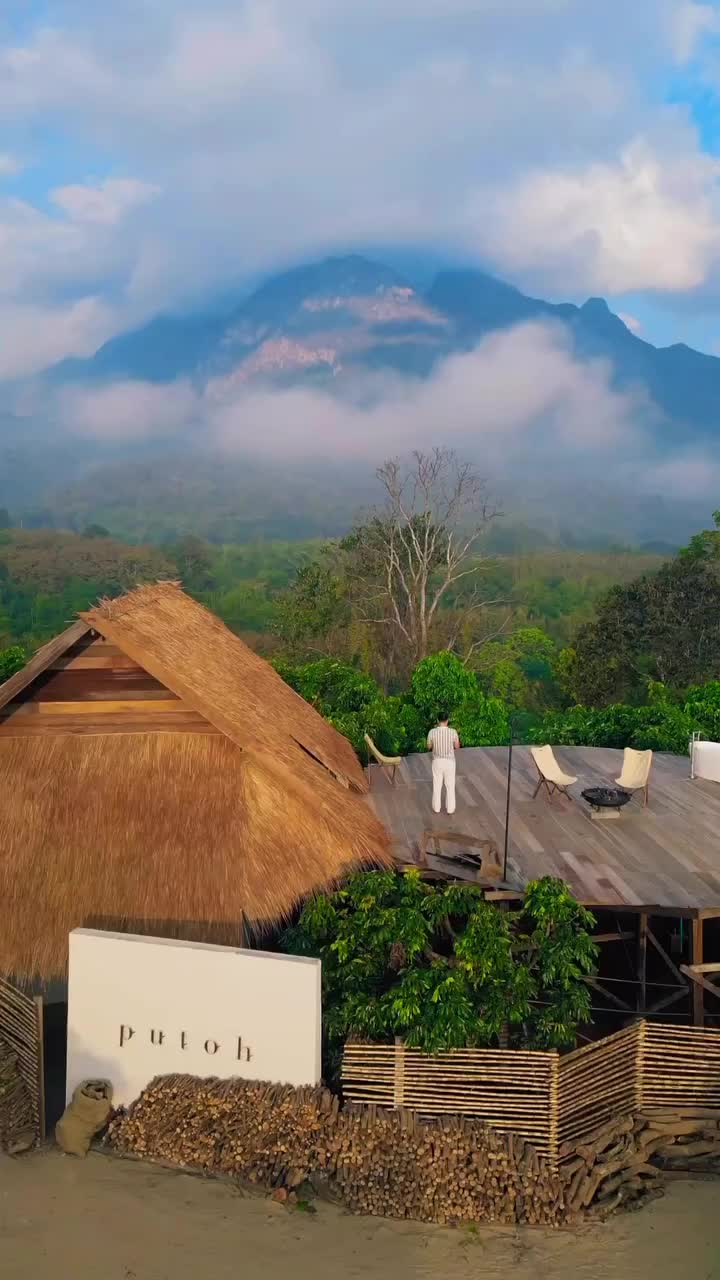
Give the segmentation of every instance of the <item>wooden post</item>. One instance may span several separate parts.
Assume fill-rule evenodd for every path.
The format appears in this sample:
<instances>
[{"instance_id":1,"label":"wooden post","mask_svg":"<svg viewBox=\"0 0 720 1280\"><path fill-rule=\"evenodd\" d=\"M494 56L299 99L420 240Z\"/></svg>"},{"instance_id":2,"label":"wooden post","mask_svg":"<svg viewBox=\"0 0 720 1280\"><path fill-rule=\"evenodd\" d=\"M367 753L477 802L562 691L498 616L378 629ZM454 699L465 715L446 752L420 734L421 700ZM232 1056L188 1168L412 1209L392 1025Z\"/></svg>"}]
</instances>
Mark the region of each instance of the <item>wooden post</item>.
<instances>
[{"instance_id":1,"label":"wooden post","mask_svg":"<svg viewBox=\"0 0 720 1280\"><path fill-rule=\"evenodd\" d=\"M638 1025L637 1030L635 1065L635 1109L636 1115L641 1112L644 1104L644 1093L647 1023L644 1018Z\"/></svg>"},{"instance_id":2,"label":"wooden post","mask_svg":"<svg viewBox=\"0 0 720 1280\"><path fill-rule=\"evenodd\" d=\"M551 1070L549 1094L549 1130L548 1141L549 1161L552 1169L557 1170L559 1151L559 1054L555 1051L551 1065Z\"/></svg>"},{"instance_id":3,"label":"wooden post","mask_svg":"<svg viewBox=\"0 0 720 1280\"><path fill-rule=\"evenodd\" d=\"M393 1105L396 1107L404 1107L405 1091L405 1045L401 1038L395 1037Z\"/></svg>"},{"instance_id":4,"label":"wooden post","mask_svg":"<svg viewBox=\"0 0 720 1280\"><path fill-rule=\"evenodd\" d=\"M42 995L34 996L36 1017L38 1052L38 1117L40 1142L44 1141L46 1134L46 1112L45 1079L44 1030L44 1005Z\"/></svg>"},{"instance_id":5,"label":"wooden post","mask_svg":"<svg viewBox=\"0 0 720 1280\"><path fill-rule=\"evenodd\" d=\"M639 914L638 925L637 958L637 977L639 985L638 1002L638 1010L644 1014L647 1006L647 944L648 914L643 912Z\"/></svg>"},{"instance_id":6,"label":"wooden post","mask_svg":"<svg viewBox=\"0 0 720 1280\"><path fill-rule=\"evenodd\" d=\"M703 918L698 914L692 921L692 966L703 964ZM704 1027L704 988L699 982L692 982L693 1020L694 1026Z\"/></svg>"}]
</instances>

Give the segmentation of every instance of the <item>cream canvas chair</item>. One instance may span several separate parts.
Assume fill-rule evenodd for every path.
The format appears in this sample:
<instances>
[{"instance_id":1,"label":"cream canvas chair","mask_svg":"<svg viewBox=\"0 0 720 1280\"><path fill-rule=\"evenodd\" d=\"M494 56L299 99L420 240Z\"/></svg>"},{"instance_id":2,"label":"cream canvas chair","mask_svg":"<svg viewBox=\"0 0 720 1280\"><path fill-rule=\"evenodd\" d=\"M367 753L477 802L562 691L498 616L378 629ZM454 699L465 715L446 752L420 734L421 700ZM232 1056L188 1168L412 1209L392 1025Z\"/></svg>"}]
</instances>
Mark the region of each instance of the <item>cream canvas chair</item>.
<instances>
[{"instance_id":1,"label":"cream canvas chair","mask_svg":"<svg viewBox=\"0 0 720 1280\"><path fill-rule=\"evenodd\" d=\"M365 732L364 739L369 751L376 761L382 768L392 785L395 785L395 774L402 761L402 757L388 757L379 751L370 735Z\"/></svg>"},{"instance_id":2,"label":"cream canvas chair","mask_svg":"<svg viewBox=\"0 0 720 1280\"><path fill-rule=\"evenodd\" d=\"M626 747L624 751L622 774L615 780L617 785L628 791L643 790L643 807L648 807L649 777L653 755L653 750L639 751Z\"/></svg>"},{"instance_id":3,"label":"cream canvas chair","mask_svg":"<svg viewBox=\"0 0 720 1280\"><path fill-rule=\"evenodd\" d=\"M576 777L564 773L557 762L551 745L545 745L538 747L531 747L531 754L540 776L532 798L536 797L540 790L544 785L550 802L554 793L558 792L567 795L567 788L577 781Z\"/></svg>"}]
</instances>

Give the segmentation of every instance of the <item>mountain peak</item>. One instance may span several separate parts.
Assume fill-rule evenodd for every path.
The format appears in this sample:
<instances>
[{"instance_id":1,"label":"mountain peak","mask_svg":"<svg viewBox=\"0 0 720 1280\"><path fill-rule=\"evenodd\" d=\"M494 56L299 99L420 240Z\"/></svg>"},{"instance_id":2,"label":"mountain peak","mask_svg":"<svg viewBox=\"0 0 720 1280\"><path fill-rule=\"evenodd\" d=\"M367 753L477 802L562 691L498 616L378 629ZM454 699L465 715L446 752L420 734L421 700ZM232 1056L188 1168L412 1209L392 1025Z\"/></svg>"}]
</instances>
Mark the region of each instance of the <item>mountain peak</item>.
<instances>
[{"instance_id":1,"label":"mountain peak","mask_svg":"<svg viewBox=\"0 0 720 1280\"><path fill-rule=\"evenodd\" d=\"M601 297L589 297L580 309L583 312L589 315L595 314L600 315L607 315L612 314L606 300Z\"/></svg>"}]
</instances>

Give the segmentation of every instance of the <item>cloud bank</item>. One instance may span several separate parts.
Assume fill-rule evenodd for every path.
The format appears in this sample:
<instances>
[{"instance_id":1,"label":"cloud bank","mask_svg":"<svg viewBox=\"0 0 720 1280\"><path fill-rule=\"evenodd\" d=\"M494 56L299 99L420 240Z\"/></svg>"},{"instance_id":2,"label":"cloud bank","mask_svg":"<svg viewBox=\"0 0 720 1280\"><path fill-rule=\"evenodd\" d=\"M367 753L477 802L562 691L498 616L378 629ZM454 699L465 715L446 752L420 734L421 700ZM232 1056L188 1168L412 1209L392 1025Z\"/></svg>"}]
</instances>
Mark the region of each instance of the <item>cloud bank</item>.
<instances>
[{"instance_id":1,"label":"cloud bank","mask_svg":"<svg viewBox=\"0 0 720 1280\"><path fill-rule=\"evenodd\" d=\"M86 354L112 335L148 317L299 257L360 244L432 243L473 257L524 285L565 293L658 291L677 297L704 290L717 297L720 232L716 160L705 149L692 112L698 99L714 104L720 85L714 50L718 27L716 6L684 0L635 0L617 16L605 0L363 0L130 0L122 6L95 6L88 0L56 0L52 7L16 7L0 28L0 105L6 150L0 159L0 377L27 374L64 355Z\"/></svg>"},{"instance_id":2,"label":"cloud bank","mask_svg":"<svg viewBox=\"0 0 720 1280\"><path fill-rule=\"evenodd\" d=\"M233 386L220 396L212 387L200 390L183 381L166 386L124 380L108 386L60 390L53 413L66 435L115 444L130 441L162 442L187 435L210 451L237 458L358 462L369 467L388 454L444 443L474 455L492 472L536 458L582 458L612 450L642 453L647 447L641 422L650 421L653 407L639 395L621 394L610 387L610 370L603 361L579 361L572 355L561 327L533 323L487 337L470 353L447 358L426 382L387 377L364 377L350 386L348 395L308 388L277 389Z\"/></svg>"}]
</instances>

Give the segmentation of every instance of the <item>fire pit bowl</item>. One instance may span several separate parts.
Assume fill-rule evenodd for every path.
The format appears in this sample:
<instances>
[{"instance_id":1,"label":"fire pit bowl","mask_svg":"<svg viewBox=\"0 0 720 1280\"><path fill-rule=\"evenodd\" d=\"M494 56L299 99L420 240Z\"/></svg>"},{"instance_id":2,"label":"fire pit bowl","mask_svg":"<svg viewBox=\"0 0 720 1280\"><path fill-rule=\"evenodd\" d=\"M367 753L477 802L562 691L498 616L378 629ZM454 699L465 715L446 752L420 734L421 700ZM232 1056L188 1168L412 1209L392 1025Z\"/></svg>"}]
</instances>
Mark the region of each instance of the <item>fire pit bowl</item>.
<instances>
[{"instance_id":1,"label":"fire pit bowl","mask_svg":"<svg viewBox=\"0 0 720 1280\"><path fill-rule=\"evenodd\" d=\"M596 787L583 790L581 794L591 807L591 818L614 818L619 816L621 808L631 800L631 793L621 787Z\"/></svg>"}]
</instances>

